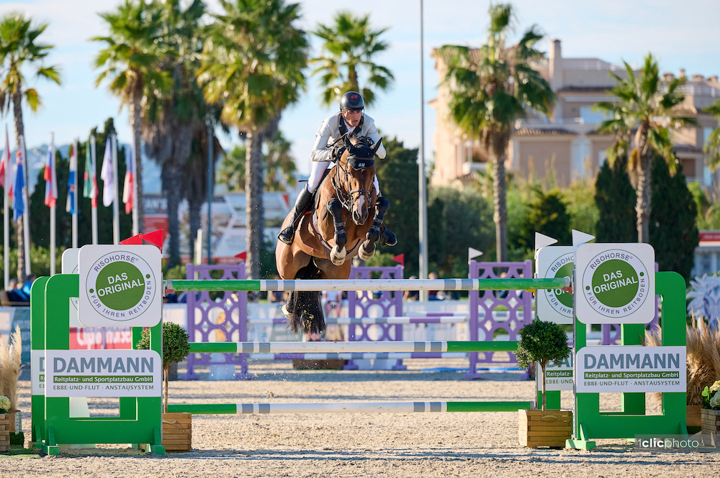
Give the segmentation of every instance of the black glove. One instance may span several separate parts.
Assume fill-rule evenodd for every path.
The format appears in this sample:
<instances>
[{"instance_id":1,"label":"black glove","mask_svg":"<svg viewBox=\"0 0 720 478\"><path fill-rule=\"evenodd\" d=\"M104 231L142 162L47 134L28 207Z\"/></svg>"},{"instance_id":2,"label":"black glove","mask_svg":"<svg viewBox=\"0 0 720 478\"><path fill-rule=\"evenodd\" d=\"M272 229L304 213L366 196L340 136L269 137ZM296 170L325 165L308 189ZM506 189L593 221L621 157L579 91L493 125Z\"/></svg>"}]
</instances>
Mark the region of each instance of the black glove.
<instances>
[{"instance_id":1,"label":"black glove","mask_svg":"<svg viewBox=\"0 0 720 478\"><path fill-rule=\"evenodd\" d=\"M342 156L346 149L345 145L343 144L344 143L339 141L334 144L331 151L331 160L334 161L338 161Z\"/></svg>"}]
</instances>

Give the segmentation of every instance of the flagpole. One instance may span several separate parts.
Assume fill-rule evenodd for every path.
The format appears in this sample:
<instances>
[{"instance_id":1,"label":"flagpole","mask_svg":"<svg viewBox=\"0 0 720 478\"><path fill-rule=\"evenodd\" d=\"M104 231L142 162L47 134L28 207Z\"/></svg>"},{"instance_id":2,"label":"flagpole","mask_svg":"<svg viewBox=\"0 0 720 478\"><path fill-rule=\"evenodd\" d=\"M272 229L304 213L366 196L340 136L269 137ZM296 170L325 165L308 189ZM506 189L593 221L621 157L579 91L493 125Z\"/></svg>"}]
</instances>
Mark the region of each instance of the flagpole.
<instances>
[{"instance_id":1,"label":"flagpole","mask_svg":"<svg viewBox=\"0 0 720 478\"><path fill-rule=\"evenodd\" d=\"M94 187L94 194L97 195L96 178L96 146L95 137L94 135L90 137L91 145L91 151L92 171L90 176L91 184L91 191ZM96 198L91 198L92 226L92 245L98 245L98 231L97 224L98 220L97 215L97 202Z\"/></svg>"},{"instance_id":2,"label":"flagpole","mask_svg":"<svg viewBox=\"0 0 720 478\"><path fill-rule=\"evenodd\" d=\"M3 218L4 232L3 236L4 244L4 289L8 291L9 279L9 232L10 227L9 218L8 190L10 183L9 177L13 177L7 173L12 172L12 165L9 142L9 139L6 124L6 148L5 155L4 188Z\"/></svg>"},{"instance_id":3,"label":"flagpole","mask_svg":"<svg viewBox=\"0 0 720 478\"><path fill-rule=\"evenodd\" d=\"M31 274L30 243L29 207L28 194L28 185L27 181L22 191L25 208L23 224L23 229L25 252L25 270L26 276ZM20 135L20 142L22 150L24 171L27 175L27 169L28 165L24 137Z\"/></svg>"},{"instance_id":4,"label":"flagpole","mask_svg":"<svg viewBox=\"0 0 720 478\"><path fill-rule=\"evenodd\" d=\"M119 216L118 176L117 155L117 139L115 134L111 134L111 151L113 174L113 245L119 245L120 239Z\"/></svg>"},{"instance_id":5,"label":"flagpole","mask_svg":"<svg viewBox=\"0 0 720 478\"><path fill-rule=\"evenodd\" d=\"M55 257L56 253L55 249L56 241L56 205L53 203L50 207L50 274L51 276L55 275ZM53 172L55 167L54 148L54 133L51 131L51 140L48 153L50 156L51 173ZM53 194L52 189L52 182L51 185L51 195Z\"/></svg>"},{"instance_id":6,"label":"flagpole","mask_svg":"<svg viewBox=\"0 0 720 478\"><path fill-rule=\"evenodd\" d=\"M78 152L78 141L75 141L73 145L73 154L75 157L75 169L74 182L73 186L74 188L72 220L72 247L77 249L78 245L78 210L79 206L78 197L78 186L77 161L79 157Z\"/></svg>"},{"instance_id":7,"label":"flagpole","mask_svg":"<svg viewBox=\"0 0 720 478\"><path fill-rule=\"evenodd\" d=\"M141 161L141 158L136 158L135 151L136 151L135 144L135 135L133 134L131 158L133 179L132 184L132 202L133 200L132 219L133 223L132 230L132 235L134 236L139 234L139 227L137 186L136 182L137 178L136 173L136 166L138 161Z\"/></svg>"}]
</instances>

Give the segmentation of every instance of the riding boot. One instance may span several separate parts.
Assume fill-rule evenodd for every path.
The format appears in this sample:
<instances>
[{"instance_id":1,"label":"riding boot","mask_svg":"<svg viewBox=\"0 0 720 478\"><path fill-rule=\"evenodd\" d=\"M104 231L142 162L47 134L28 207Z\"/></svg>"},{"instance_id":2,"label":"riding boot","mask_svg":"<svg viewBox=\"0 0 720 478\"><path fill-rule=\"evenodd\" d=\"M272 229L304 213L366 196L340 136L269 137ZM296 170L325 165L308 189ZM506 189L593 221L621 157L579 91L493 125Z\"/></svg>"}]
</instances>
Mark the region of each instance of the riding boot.
<instances>
[{"instance_id":1,"label":"riding boot","mask_svg":"<svg viewBox=\"0 0 720 478\"><path fill-rule=\"evenodd\" d=\"M312 202L313 194L308 191L307 188L303 188L296 201L292 214L289 226L281 231L277 236L279 240L289 245L293 242L295 231L303 215Z\"/></svg>"},{"instance_id":2,"label":"riding boot","mask_svg":"<svg viewBox=\"0 0 720 478\"><path fill-rule=\"evenodd\" d=\"M391 247L397 245L397 238L393 232L389 230L385 224L383 224L380 233L380 237L378 241L381 246L386 246Z\"/></svg>"}]
</instances>

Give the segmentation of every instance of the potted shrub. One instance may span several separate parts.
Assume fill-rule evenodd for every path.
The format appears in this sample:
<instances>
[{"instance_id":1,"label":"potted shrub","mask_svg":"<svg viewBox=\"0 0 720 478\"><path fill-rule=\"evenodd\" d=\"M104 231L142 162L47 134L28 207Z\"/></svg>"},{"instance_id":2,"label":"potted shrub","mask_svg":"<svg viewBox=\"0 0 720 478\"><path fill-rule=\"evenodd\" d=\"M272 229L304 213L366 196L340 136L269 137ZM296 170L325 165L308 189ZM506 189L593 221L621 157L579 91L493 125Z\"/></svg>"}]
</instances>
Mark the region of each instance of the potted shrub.
<instances>
[{"instance_id":1,"label":"potted shrub","mask_svg":"<svg viewBox=\"0 0 720 478\"><path fill-rule=\"evenodd\" d=\"M10 400L5 396L0 396L0 453L9 453L10 443Z\"/></svg>"},{"instance_id":2,"label":"potted shrub","mask_svg":"<svg viewBox=\"0 0 720 478\"><path fill-rule=\"evenodd\" d=\"M163 343L162 358L164 381L164 407L162 431L162 443L166 451L190 451L192 438L191 413L167 413L168 405L168 377L171 364L183 361L189 354L189 335L183 328L172 322L165 322L163 326L162 345ZM149 329L145 329L137 346L137 350L150 350L150 336Z\"/></svg>"},{"instance_id":3,"label":"potted shrub","mask_svg":"<svg viewBox=\"0 0 720 478\"><path fill-rule=\"evenodd\" d=\"M557 410L550 411L546 410L546 367L549 362L561 362L570 356L571 350L567 343L567 336L560 326L552 322L544 322L536 318L532 323L524 327L520 332L521 336L516 354L518 365L522 368L529 368L535 361L539 364L542 377L542 410L519 410L519 441L522 446L533 447L543 446L556 447L565 447L565 440L572 438L572 412Z\"/></svg>"}]
</instances>

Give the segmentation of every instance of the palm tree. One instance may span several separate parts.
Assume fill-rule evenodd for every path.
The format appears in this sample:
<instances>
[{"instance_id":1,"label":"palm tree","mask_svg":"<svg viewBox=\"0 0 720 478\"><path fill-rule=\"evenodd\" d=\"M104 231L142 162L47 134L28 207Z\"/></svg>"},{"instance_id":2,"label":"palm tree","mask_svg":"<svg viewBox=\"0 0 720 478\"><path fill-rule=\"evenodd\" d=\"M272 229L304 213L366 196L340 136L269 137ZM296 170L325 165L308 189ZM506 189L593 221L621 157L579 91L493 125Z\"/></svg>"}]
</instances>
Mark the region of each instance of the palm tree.
<instances>
[{"instance_id":1,"label":"palm tree","mask_svg":"<svg viewBox=\"0 0 720 478\"><path fill-rule=\"evenodd\" d=\"M148 97L142 112L141 125L146 154L157 162L161 167L162 188L167 200L170 256L168 267L173 267L180 263L180 233L178 209L184 195L182 186L188 173L186 169L191 153L196 130L206 130L204 116L207 108L202 91L197 83L196 74L199 63L198 56L201 50L200 19L205 14L205 7L201 0L194 0L183 9L179 0L169 0L162 2L154 2L149 5L157 11L161 22L158 38L165 56L160 59L159 68L171 78L172 86L163 96L153 95Z\"/></svg>"},{"instance_id":2,"label":"palm tree","mask_svg":"<svg viewBox=\"0 0 720 478\"><path fill-rule=\"evenodd\" d=\"M373 64L373 57L387 49L388 44L378 38L388 29L371 30L369 16L355 16L349 12L340 12L335 15L333 24L329 26L319 24L314 34L323 40L323 55L310 61L319 65L312 73L321 75L320 83L324 90L321 96L323 106L335 106L343 94L349 90L361 92L366 104L371 105L375 99L375 92L371 87L384 91L389 88L394 78L391 72L385 67ZM366 72L367 76L366 82L370 87L360 87L359 72Z\"/></svg>"},{"instance_id":3,"label":"palm tree","mask_svg":"<svg viewBox=\"0 0 720 478\"><path fill-rule=\"evenodd\" d=\"M449 88L449 116L466 133L472 136L478 135L481 143L493 165L494 220L496 224L497 261L507 261L507 225L505 160L513 124L516 119L526 117L530 110L543 115L550 115L555 98L550 86L531 65L532 61L543 58L544 54L535 49L535 44L544 37L534 26L527 30L517 44L508 47L506 37L512 26L513 9L511 5L491 4L489 9L490 21L486 44L477 49L461 46L443 46L437 51L448 67L443 83Z\"/></svg>"},{"instance_id":4,"label":"palm tree","mask_svg":"<svg viewBox=\"0 0 720 478\"><path fill-rule=\"evenodd\" d=\"M704 151L708 153L707 162L712 171L716 170L720 165L720 126L719 128L715 128L705 140ZM704 109L704 111L716 117L716 119L720 121L720 100L716 100L714 104Z\"/></svg>"},{"instance_id":5,"label":"palm tree","mask_svg":"<svg viewBox=\"0 0 720 478\"><path fill-rule=\"evenodd\" d=\"M673 173L678 162L673 150L670 130L696 124L695 119L673 115L672 109L683 102L684 96L678 89L685 81L685 77L672 79L667 85L667 91L663 91L663 86L660 81L658 65L651 54L647 55L643 69L637 77L631 67L625 62L627 78L623 79L613 72L609 73L616 79L617 84L610 92L619 100L615 102L598 102L593 109L606 113L607 117L597 129L602 132L610 132L629 138L634 130L634 139L627 167L637 176L636 188L637 198L636 204L638 241L642 243L649 243L649 224L651 209L651 172L654 155L658 154L664 157Z\"/></svg>"},{"instance_id":6,"label":"palm tree","mask_svg":"<svg viewBox=\"0 0 720 478\"><path fill-rule=\"evenodd\" d=\"M159 68L160 61L165 57L164 45L160 40L162 23L161 12L154 4L148 4L143 0L126 0L115 11L99 14L107 24L109 35L93 37L92 41L104 42L105 46L95 58L95 69L102 69L96 80L96 88L106 79L110 79L109 90L121 99L121 107L127 105L130 115L134 147L133 155L136 159L134 172L137 198L137 227L140 232L144 231L141 148L141 131L142 103L144 99L157 97L169 89L172 83L171 75Z\"/></svg>"},{"instance_id":7,"label":"palm tree","mask_svg":"<svg viewBox=\"0 0 720 478\"><path fill-rule=\"evenodd\" d=\"M37 90L27 87L27 80L23 72L32 69L37 76L50 80L59 85L61 83L59 71L56 66L44 66L43 61L54 46L35 42L49 24L32 25L32 20L21 13L15 12L5 15L0 21L0 81L0 106L3 115L8 111L12 102L16 143L16 150L20 148L20 136L25 137L22 104L23 97L32 111L36 112L42 103ZM18 281L25 282L25 262L31 259L25 257L25 241L23 233L24 222L29 215L20 216L17 222L17 249L18 253L17 274ZM29 184L28 179L28 168L25 167L25 184ZM26 211L30 210L30 204L25 204Z\"/></svg>"},{"instance_id":8,"label":"palm tree","mask_svg":"<svg viewBox=\"0 0 720 478\"><path fill-rule=\"evenodd\" d=\"M278 130L272 137L266 140L267 152L264 156L265 180L265 189L268 191L287 191L287 186L295 179L296 165L294 158L291 156L290 151L292 144L283 136L282 132Z\"/></svg>"},{"instance_id":9,"label":"palm tree","mask_svg":"<svg viewBox=\"0 0 720 478\"><path fill-rule=\"evenodd\" d=\"M296 102L305 86L303 70L307 64L308 41L306 33L295 25L300 17L298 4L286 4L284 0L219 0L224 12L214 16L216 20L205 43L202 67L199 78L204 85L206 100L215 103L222 102L221 117L225 122L236 127L246 139L247 152L246 161L247 266L248 276L256 279L260 277L260 245L263 240L263 191L262 145L264 137L271 135L284 108Z\"/></svg>"},{"instance_id":10,"label":"palm tree","mask_svg":"<svg viewBox=\"0 0 720 478\"><path fill-rule=\"evenodd\" d=\"M214 177L214 171L216 162L223 150L213 130L212 139L213 143L212 148L213 158L211 166L208 161L208 153L210 133L208 128L204 128L195 130L192 142L191 151L184 169L182 190L183 196L188 202L190 230L189 239L190 259L194 261L194 246L198 231L201 227L201 206L207 200L208 186L208 173L212 167Z\"/></svg>"}]
</instances>

